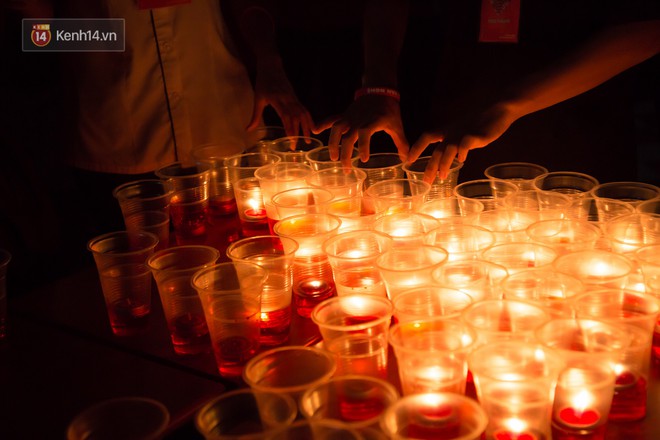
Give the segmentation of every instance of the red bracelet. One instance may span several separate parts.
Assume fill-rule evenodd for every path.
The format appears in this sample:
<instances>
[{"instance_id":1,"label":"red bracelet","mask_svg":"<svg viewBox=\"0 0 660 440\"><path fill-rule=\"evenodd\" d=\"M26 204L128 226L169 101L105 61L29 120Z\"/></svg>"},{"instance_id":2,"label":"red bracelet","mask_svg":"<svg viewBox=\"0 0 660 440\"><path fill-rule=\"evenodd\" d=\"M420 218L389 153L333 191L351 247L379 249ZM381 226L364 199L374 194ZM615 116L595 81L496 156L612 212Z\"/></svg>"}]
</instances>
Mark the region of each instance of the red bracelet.
<instances>
[{"instance_id":1,"label":"red bracelet","mask_svg":"<svg viewBox=\"0 0 660 440\"><path fill-rule=\"evenodd\" d=\"M392 98L396 100L396 101L400 101L400 93L396 90L391 88L383 87L363 87L355 91L354 100L366 95L372 95L387 96Z\"/></svg>"}]
</instances>

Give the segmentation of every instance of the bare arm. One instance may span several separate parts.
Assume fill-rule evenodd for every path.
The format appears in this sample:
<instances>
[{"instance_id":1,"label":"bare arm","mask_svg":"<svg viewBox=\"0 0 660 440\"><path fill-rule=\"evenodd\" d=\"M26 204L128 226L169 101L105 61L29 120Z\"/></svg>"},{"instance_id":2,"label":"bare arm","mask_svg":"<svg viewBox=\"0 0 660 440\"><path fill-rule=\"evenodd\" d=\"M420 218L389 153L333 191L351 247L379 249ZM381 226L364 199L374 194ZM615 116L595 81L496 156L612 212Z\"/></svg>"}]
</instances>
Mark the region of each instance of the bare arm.
<instances>
[{"instance_id":1,"label":"bare arm","mask_svg":"<svg viewBox=\"0 0 660 440\"><path fill-rule=\"evenodd\" d=\"M341 144L341 158L345 165L350 165L350 160L355 143L357 142L361 159L366 160L369 155L371 137L375 132L384 131L391 136L401 156L405 158L408 151L408 143L404 134L398 101L392 97L375 95L367 95L359 98L351 104L344 114L339 117L332 118L319 125L317 132L330 128L329 149L333 158L339 158L339 145ZM363 87L386 87L396 89L398 81L398 61L406 30L409 4L407 0L369 0L365 3L363 36L364 54L364 68L362 82Z\"/></svg>"},{"instance_id":2,"label":"bare arm","mask_svg":"<svg viewBox=\"0 0 660 440\"><path fill-rule=\"evenodd\" d=\"M553 66L523 80L510 90L502 100L479 114L473 119L424 133L412 147L408 158L410 162L415 161L430 143L443 142L434 151L424 178L431 181L437 173L444 179L455 156L463 162L470 150L487 146L502 135L517 119L529 114L546 108L581 94L605 82L620 73L660 53L660 20L651 20L624 24L609 28L596 35Z\"/></svg>"}]
</instances>

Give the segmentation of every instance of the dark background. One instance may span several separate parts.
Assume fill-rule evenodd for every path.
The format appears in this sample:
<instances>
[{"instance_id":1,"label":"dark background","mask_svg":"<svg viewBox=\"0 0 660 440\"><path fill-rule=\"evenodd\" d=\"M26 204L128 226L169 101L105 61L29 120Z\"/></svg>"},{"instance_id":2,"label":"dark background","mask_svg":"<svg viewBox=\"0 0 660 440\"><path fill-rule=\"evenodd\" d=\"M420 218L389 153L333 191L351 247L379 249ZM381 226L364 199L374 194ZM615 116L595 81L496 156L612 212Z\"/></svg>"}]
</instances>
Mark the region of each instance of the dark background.
<instances>
[{"instance_id":1,"label":"dark background","mask_svg":"<svg viewBox=\"0 0 660 440\"><path fill-rule=\"evenodd\" d=\"M69 116L63 111L69 95L60 86L56 53L21 53L20 48L20 17L5 9L0 23L3 79L0 85L2 112L0 131L0 245L14 255L8 280L12 296L91 262L84 243L98 231L82 188L78 187L59 154L67 141L62 133ZM522 1L519 43L513 44L477 43L480 1L413 1L408 30L400 60L401 109L407 136L411 144L430 123L462 114L463 109L481 106L518 78L548 64L602 26L619 21L657 17L657 1L616 2L591 0ZM587 173L602 181L638 181L660 184L660 57L655 57L585 94L517 121L502 137L488 147L471 153L459 176L459 182L483 177L485 167L500 162L521 161L537 163L553 171L567 170ZM300 98L317 120L342 112L350 102L361 78L361 2L348 0L329 1L280 0L277 19L279 45L289 77ZM372 143L372 151L394 151L392 142L386 135L377 135ZM271 110L266 113L266 123L279 123Z\"/></svg>"}]
</instances>

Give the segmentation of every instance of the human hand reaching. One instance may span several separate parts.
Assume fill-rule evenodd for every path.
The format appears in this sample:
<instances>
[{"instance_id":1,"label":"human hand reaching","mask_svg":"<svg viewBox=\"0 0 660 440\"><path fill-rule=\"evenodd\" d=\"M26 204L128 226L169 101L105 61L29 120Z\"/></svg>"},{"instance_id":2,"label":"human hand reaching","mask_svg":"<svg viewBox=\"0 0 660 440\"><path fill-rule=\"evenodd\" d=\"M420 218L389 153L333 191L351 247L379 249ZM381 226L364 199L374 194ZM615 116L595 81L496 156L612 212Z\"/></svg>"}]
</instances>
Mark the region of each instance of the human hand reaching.
<instances>
[{"instance_id":1,"label":"human hand reaching","mask_svg":"<svg viewBox=\"0 0 660 440\"><path fill-rule=\"evenodd\" d=\"M360 160L366 161L370 153L370 142L372 135L379 131L384 131L392 138L403 162L408 155L409 145L404 133L399 104L398 100L393 97L372 94L360 97L351 104L344 114L326 119L315 128L314 133L319 133L329 128L331 129L328 146L332 160L340 160L344 166L351 166L351 159L353 150L357 141Z\"/></svg>"},{"instance_id":2,"label":"human hand reaching","mask_svg":"<svg viewBox=\"0 0 660 440\"><path fill-rule=\"evenodd\" d=\"M424 132L411 147L407 162L411 163L418 159L419 157L430 144L438 143L433 152L424 173L424 180L430 183L438 176L442 179L446 179L454 159L457 158L459 162L464 162L467 158L468 152L474 149L485 147L500 137L517 118L508 106L503 104L498 104L480 114L448 124L445 128L439 128Z\"/></svg>"}]
</instances>

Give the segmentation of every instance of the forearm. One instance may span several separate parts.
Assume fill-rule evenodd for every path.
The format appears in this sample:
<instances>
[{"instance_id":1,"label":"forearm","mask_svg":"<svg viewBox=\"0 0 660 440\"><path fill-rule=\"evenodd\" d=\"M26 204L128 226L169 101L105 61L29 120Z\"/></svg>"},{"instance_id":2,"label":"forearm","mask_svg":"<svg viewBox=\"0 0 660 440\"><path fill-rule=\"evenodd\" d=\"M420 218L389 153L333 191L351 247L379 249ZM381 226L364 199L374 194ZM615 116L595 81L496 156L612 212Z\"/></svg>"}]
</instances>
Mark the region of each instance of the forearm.
<instances>
[{"instance_id":1,"label":"forearm","mask_svg":"<svg viewBox=\"0 0 660 440\"><path fill-rule=\"evenodd\" d=\"M398 61L406 30L409 4L407 0L389 0L385 1L369 0L365 4L363 37L364 49L364 69L362 82L364 86L396 87L398 80Z\"/></svg>"},{"instance_id":2,"label":"forearm","mask_svg":"<svg viewBox=\"0 0 660 440\"><path fill-rule=\"evenodd\" d=\"M514 120L581 94L605 82L620 73L660 53L660 20L620 25L604 31L593 38L553 66L523 81L511 91L508 97L499 105L505 107Z\"/></svg>"}]
</instances>

